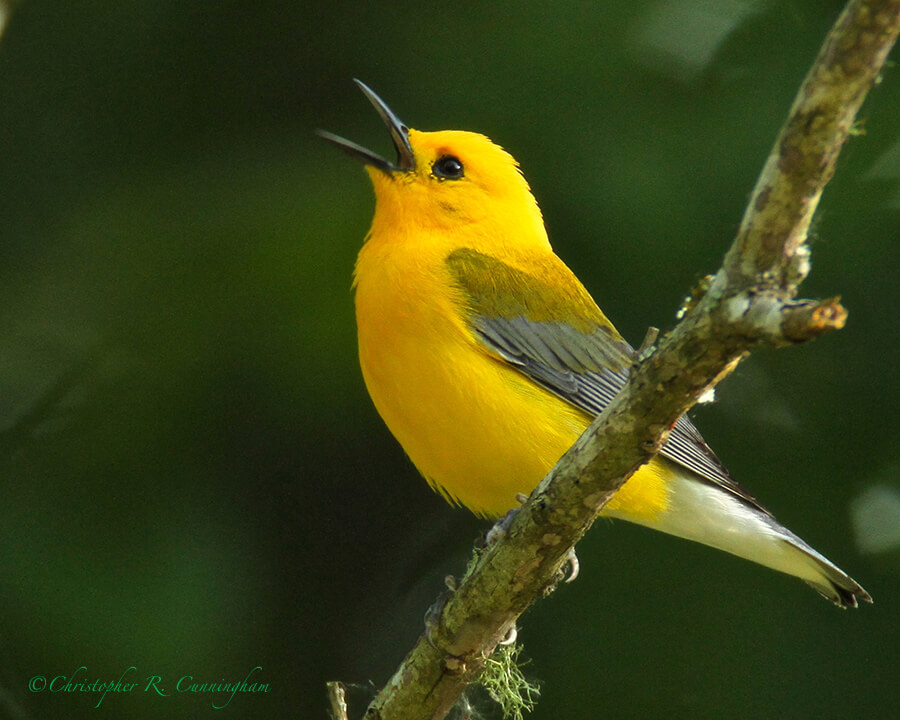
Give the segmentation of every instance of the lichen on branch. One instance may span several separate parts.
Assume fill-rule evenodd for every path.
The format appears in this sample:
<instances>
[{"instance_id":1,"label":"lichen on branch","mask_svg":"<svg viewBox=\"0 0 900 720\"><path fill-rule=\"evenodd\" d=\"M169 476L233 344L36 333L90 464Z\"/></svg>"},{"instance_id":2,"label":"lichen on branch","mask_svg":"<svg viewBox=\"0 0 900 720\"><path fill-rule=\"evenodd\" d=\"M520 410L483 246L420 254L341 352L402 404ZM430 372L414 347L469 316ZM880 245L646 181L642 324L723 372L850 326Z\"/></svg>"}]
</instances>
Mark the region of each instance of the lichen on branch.
<instances>
[{"instance_id":1,"label":"lichen on branch","mask_svg":"<svg viewBox=\"0 0 900 720\"><path fill-rule=\"evenodd\" d=\"M809 250L805 243L810 222L864 98L878 76L900 28L900 0L851 0L835 24L799 91L752 194L737 235L712 283L655 351L642 358L625 387L541 483L498 539L482 552L453 591L438 606L427 629L365 713L366 720L439 720L449 712L469 683L480 678L485 663L525 609L557 584L570 552L620 485L658 450L670 426L757 345L783 346L805 342L844 325L846 312L837 298L821 301L795 299L797 287L809 271Z\"/></svg>"}]
</instances>

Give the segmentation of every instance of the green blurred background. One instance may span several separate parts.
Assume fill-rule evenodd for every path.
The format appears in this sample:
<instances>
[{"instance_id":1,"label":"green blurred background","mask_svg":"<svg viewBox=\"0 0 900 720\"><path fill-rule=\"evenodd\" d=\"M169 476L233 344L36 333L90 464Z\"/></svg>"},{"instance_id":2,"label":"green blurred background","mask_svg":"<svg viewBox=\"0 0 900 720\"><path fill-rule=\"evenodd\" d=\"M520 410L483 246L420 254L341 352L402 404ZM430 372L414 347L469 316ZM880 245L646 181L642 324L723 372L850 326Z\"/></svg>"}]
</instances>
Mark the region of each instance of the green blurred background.
<instances>
[{"instance_id":1,"label":"green blurred background","mask_svg":"<svg viewBox=\"0 0 900 720\"><path fill-rule=\"evenodd\" d=\"M446 573L459 573L483 524L433 496L375 415L357 367L350 273L374 204L367 179L357 165L313 136L321 126L388 154L388 135L350 78L362 77L414 128L484 131L517 156L541 203L553 243L628 339L639 344L648 325L671 327L681 299L703 274L716 270L785 113L841 2L688 0L581 2L330 3L195 1L18 3L0 42L0 714L13 718L195 718L215 714L210 695L109 694L96 711L97 694L29 692L29 679L82 672L80 680L161 677L170 688L184 674L203 682L240 680L254 667L269 693L236 696L224 712L235 718L325 718L327 678L359 683L350 700L358 713L411 646ZM896 309L900 230L900 73L891 67L862 110L864 135L851 139L817 216L808 296L842 295L851 315L846 330L798 350L758 353L719 389L719 403L696 410L697 423L735 475L792 528L868 587L877 605L841 613L799 582L714 551L623 524L599 523L581 547L582 576L525 615L519 634L544 693L533 718L896 718L900 669L900 482Z\"/></svg>"}]
</instances>

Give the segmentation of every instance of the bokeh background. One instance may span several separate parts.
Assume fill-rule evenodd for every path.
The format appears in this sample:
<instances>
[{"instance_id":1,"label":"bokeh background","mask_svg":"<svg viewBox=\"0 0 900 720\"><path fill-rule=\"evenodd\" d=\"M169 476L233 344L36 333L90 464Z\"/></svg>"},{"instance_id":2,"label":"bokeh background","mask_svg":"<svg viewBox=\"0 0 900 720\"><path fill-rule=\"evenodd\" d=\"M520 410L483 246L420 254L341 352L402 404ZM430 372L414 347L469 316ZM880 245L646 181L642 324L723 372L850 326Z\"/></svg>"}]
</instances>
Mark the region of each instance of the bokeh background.
<instances>
[{"instance_id":1,"label":"bokeh background","mask_svg":"<svg viewBox=\"0 0 900 720\"><path fill-rule=\"evenodd\" d=\"M421 481L371 407L357 366L350 274L374 204L364 171L313 135L321 126L389 154L388 135L350 78L368 81L414 128L468 128L488 134L518 157L542 206L554 245L629 340L639 344L648 325L671 327L683 295L721 261L785 111L842 3L822 0L612 0L608 2L303 3L177 0L14 4L0 44L0 715L11 719L209 717L223 696L144 693L145 678L156 674L170 691L179 677L234 682L253 670L270 692L236 696L224 712L235 718L325 718L325 680L353 681L352 707L358 714L411 646L446 573L459 573L484 524L438 499ZM841 613L798 582L717 552L624 524L599 523L580 548L582 576L533 609L520 622L529 673L544 689L533 718L892 718L900 700L900 480L897 291L900 230L900 72L891 66L862 110L861 135L850 140L815 223L808 296L841 295L851 314L847 329L801 349L757 353L720 387L718 403L695 411L697 423L735 475L792 528L862 582L877 600L875 606ZM143 684L131 694L98 694L30 692L31 677L71 675L83 665L79 680L127 678Z\"/></svg>"}]
</instances>

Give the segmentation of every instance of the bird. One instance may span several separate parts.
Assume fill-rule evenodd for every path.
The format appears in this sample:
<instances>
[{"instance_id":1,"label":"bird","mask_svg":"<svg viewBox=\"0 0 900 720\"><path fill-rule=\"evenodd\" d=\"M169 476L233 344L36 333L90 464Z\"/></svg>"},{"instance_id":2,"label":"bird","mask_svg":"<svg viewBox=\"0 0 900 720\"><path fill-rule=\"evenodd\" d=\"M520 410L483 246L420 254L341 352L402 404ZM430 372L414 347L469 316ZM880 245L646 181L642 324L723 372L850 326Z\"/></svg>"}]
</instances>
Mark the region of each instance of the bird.
<instances>
[{"instance_id":1,"label":"bird","mask_svg":"<svg viewBox=\"0 0 900 720\"><path fill-rule=\"evenodd\" d=\"M368 85L354 80L387 127L397 158L393 162L339 135L319 129L318 134L365 166L374 188L375 214L356 261L353 278L359 359L366 387L380 416L427 482L448 500L487 518L498 518L518 506L625 384L637 357L576 276L552 250L537 202L516 160L483 134L456 130L426 132L409 128ZM675 424L659 453L630 477L601 511L601 516L620 519L712 547L799 578L841 608L873 600L857 582L783 525L732 477L685 414Z\"/></svg>"}]
</instances>

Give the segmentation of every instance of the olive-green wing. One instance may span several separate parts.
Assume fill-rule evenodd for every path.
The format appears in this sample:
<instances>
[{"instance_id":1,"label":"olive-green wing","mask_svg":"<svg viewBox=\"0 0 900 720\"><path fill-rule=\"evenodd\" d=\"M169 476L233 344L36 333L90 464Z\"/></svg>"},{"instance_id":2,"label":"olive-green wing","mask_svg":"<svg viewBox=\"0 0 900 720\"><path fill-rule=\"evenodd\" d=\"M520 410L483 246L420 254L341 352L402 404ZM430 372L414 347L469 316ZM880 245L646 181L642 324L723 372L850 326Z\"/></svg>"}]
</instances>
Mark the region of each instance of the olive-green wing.
<instances>
[{"instance_id":1,"label":"olive-green wing","mask_svg":"<svg viewBox=\"0 0 900 720\"><path fill-rule=\"evenodd\" d=\"M459 249L447 256L446 265L466 307L470 327L478 341L517 370L589 415L598 416L625 384L634 358L634 351L609 322L577 279L555 255L524 261L517 267L472 249ZM755 499L734 481L688 418L684 415L677 423L660 451L661 455L707 480L725 489L761 510L768 513Z\"/></svg>"}]
</instances>

